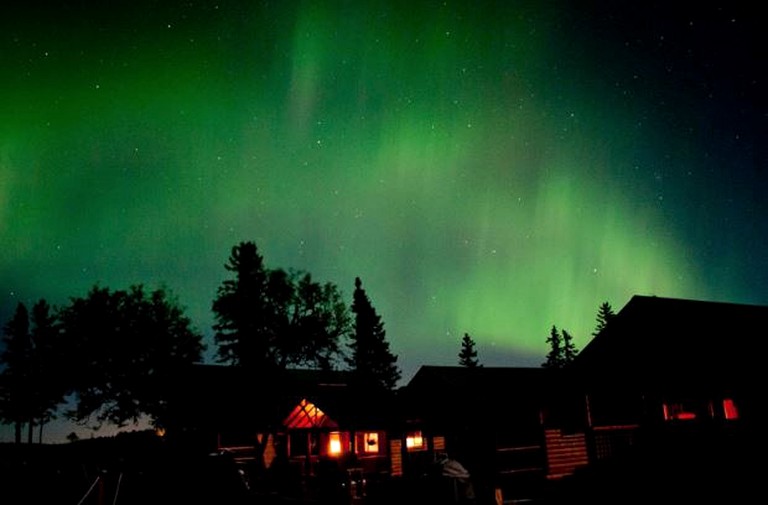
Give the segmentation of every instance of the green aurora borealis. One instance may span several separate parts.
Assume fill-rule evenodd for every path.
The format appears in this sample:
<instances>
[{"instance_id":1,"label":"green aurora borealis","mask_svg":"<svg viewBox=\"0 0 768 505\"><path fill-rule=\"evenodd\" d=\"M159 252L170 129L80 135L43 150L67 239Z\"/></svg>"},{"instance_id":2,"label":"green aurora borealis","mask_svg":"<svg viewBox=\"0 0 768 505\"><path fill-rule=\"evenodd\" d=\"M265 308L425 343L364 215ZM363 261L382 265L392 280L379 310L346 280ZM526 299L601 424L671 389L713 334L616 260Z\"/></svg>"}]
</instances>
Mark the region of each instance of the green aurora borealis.
<instances>
[{"instance_id":1,"label":"green aurora borealis","mask_svg":"<svg viewBox=\"0 0 768 505\"><path fill-rule=\"evenodd\" d=\"M308 270L317 280L335 282L351 302L354 278L359 275L383 321L406 381L420 364L455 364L464 331L477 341L481 362L490 365L539 365L546 353L544 340L553 324L572 332L580 349L589 341L598 305L607 299L618 311L634 293L767 304L766 249L765 105L752 82L765 68L754 69L748 15L731 12L667 12L653 3L625 14L609 2L587 2L581 11L562 2L380 2L132 2L120 7L85 1L52 9L26 7L0 21L0 315L5 323L18 301L62 304L98 283L117 290L138 283L169 286L200 330L210 336L211 306L231 247L242 240L255 240L268 266ZM715 38L695 31L701 26L717 30Z\"/></svg>"}]
</instances>

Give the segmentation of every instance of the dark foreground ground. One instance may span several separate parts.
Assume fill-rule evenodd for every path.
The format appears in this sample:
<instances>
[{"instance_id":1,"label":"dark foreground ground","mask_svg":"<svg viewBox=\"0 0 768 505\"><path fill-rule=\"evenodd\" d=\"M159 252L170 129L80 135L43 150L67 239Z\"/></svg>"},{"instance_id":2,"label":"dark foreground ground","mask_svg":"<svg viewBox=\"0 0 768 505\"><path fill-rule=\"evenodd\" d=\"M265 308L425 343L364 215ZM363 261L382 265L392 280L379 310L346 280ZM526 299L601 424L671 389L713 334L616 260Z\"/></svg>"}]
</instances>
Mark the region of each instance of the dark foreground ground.
<instances>
[{"instance_id":1,"label":"dark foreground ground","mask_svg":"<svg viewBox=\"0 0 768 505\"><path fill-rule=\"evenodd\" d=\"M0 445L0 504L5 505L28 504L97 505L212 504L221 505L309 503L377 505L421 503L425 504L452 503L451 497L427 482L403 480L367 483L367 497L351 500L349 490L340 487L303 489L299 482L285 482L278 488L244 478L232 460L226 457L187 452L171 448L149 431L106 439L96 439L61 445ZM584 469L569 478L549 483L526 503L540 505L593 504L683 504L694 503L739 504L762 501L762 442L750 438L713 441L659 440L609 462Z\"/></svg>"},{"instance_id":2,"label":"dark foreground ground","mask_svg":"<svg viewBox=\"0 0 768 505\"><path fill-rule=\"evenodd\" d=\"M72 444L52 445L0 444L0 501L3 505L55 503L65 505L112 505L198 503L234 504L244 497L242 485L232 467L212 458L165 450L160 440L148 431L103 439L84 440Z\"/></svg>"},{"instance_id":3,"label":"dark foreground ground","mask_svg":"<svg viewBox=\"0 0 768 505\"><path fill-rule=\"evenodd\" d=\"M203 453L173 446L149 432L134 432L108 438L87 440L61 445L0 444L0 505L60 504L65 505L98 505L213 504L217 505L290 504L358 504L375 505L400 501L433 502L426 489L419 491L415 486L404 486L402 480L396 484L366 481L366 498L352 498L348 483L335 482L334 486L322 486L317 482L307 484L297 480L283 479L277 482L263 478L258 480L229 456Z\"/></svg>"},{"instance_id":4,"label":"dark foreground ground","mask_svg":"<svg viewBox=\"0 0 768 505\"><path fill-rule=\"evenodd\" d=\"M642 443L627 453L600 464L594 464L577 472L573 476L554 483L546 489L540 501L551 505L588 503L593 504L724 504L733 505L763 502L764 461L764 441L753 433L723 433L715 436L700 436L696 434L669 433L667 437L657 435L650 441Z\"/></svg>"}]
</instances>

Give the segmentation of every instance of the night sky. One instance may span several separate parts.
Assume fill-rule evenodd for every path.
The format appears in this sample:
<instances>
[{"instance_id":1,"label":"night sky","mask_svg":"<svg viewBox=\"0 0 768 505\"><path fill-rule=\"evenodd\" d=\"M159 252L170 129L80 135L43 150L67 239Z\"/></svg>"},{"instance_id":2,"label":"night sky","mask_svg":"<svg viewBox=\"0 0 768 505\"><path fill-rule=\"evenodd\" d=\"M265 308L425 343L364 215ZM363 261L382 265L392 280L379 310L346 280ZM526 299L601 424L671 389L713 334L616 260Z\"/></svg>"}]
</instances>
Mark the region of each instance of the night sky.
<instances>
[{"instance_id":1,"label":"night sky","mask_svg":"<svg viewBox=\"0 0 768 505\"><path fill-rule=\"evenodd\" d=\"M4 325L20 300L31 306L39 297L59 306L97 284L119 290L140 282L149 288L168 286L205 337L213 354L211 304L233 245L254 240L270 268L306 269L317 281L337 283L349 304L357 275L380 315L406 381L421 364L454 365L465 331L477 341L480 361L487 365L538 366L546 354L545 340L552 325L567 329L580 349L589 341L599 303L609 301L618 311L634 293L768 305L768 280L766 43L760 16L737 0L710 7L707 2L519 1L169 1L81 2L17 2L25 6L0 9L0 313Z\"/></svg>"}]
</instances>

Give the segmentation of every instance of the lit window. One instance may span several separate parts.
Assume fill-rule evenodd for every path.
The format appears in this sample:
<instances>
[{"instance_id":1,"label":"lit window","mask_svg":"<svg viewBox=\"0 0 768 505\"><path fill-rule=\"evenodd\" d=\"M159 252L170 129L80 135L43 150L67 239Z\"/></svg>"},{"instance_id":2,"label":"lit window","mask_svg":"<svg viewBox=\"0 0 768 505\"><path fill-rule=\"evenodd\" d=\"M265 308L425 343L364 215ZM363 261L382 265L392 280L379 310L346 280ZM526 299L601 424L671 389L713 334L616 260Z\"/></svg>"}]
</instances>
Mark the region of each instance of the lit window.
<instances>
[{"instance_id":1,"label":"lit window","mask_svg":"<svg viewBox=\"0 0 768 505\"><path fill-rule=\"evenodd\" d=\"M331 432L329 435L329 439L328 452L330 456L339 456L342 452L341 436L340 432Z\"/></svg>"},{"instance_id":2,"label":"lit window","mask_svg":"<svg viewBox=\"0 0 768 505\"><path fill-rule=\"evenodd\" d=\"M378 433L373 432L371 433L364 433L364 440L363 453L379 453L379 440Z\"/></svg>"},{"instance_id":3,"label":"lit window","mask_svg":"<svg viewBox=\"0 0 768 505\"><path fill-rule=\"evenodd\" d=\"M673 420L692 420L696 418L696 414L690 406L680 403L671 403L669 404L663 403L663 411L664 419L668 421Z\"/></svg>"},{"instance_id":4,"label":"lit window","mask_svg":"<svg viewBox=\"0 0 768 505\"><path fill-rule=\"evenodd\" d=\"M425 449L425 442L423 437L421 431L415 431L407 434L406 441L406 446L409 451L416 451Z\"/></svg>"},{"instance_id":5,"label":"lit window","mask_svg":"<svg viewBox=\"0 0 768 505\"><path fill-rule=\"evenodd\" d=\"M733 420L739 418L739 414L735 404L733 400L729 398L723 399L723 404L724 418L727 420Z\"/></svg>"},{"instance_id":6,"label":"lit window","mask_svg":"<svg viewBox=\"0 0 768 505\"><path fill-rule=\"evenodd\" d=\"M307 428L338 428L338 424L328 416L312 402L302 399L300 403L296 405L288 417L286 417L282 424L288 429Z\"/></svg>"}]
</instances>

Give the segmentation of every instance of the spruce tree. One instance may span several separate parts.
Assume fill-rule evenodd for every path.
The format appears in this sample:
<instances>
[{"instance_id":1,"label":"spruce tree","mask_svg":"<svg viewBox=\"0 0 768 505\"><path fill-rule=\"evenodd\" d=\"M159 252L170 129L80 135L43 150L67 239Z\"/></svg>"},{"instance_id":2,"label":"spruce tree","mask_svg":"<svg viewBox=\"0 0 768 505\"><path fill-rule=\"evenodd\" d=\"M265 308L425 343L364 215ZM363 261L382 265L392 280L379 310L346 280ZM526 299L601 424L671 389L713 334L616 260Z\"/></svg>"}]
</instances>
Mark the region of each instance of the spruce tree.
<instances>
[{"instance_id":1,"label":"spruce tree","mask_svg":"<svg viewBox=\"0 0 768 505\"><path fill-rule=\"evenodd\" d=\"M42 444L42 434L45 423L54 417L59 404L63 403L66 392L64 367L68 365L61 358L62 351L60 339L60 326L56 315L46 300L41 299L32 307L31 318L31 328L30 335L34 350L32 362L32 375L31 382L34 386L33 407L33 413L39 428L38 442ZM30 424L30 431L29 435L31 440L32 421Z\"/></svg>"},{"instance_id":2,"label":"spruce tree","mask_svg":"<svg viewBox=\"0 0 768 505\"><path fill-rule=\"evenodd\" d=\"M596 319L597 322L596 327L592 334L593 337L597 336L607 325L612 318L616 316L609 302L605 301L599 307Z\"/></svg>"},{"instance_id":3,"label":"spruce tree","mask_svg":"<svg viewBox=\"0 0 768 505\"><path fill-rule=\"evenodd\" d=\"M218 361L229 363L263 371L275 363L276 358L269 354L276 336L274 330L278 323L277 317L270 317L268 310L269 301L280 304L280 298L290 298L290 294L276 288L278 281L276 276L270 276L264 266L262 258L254 242L242 242L232 248L230 256L225 266L226 270L233 273L234 278L225 280L218 289L217 296L212 306L216 321L214 327ZM267 297L268 285L272 286L273 295L270 301Z\"/></svg>"},{"instance_id":4,"label":"spruce tree","mask_svg":"<svg viewBox=\"0 0 768 505\"><path fill-rule=\"evenodd\" d=\"M5 325L3 339L4 349L0 357L3 368L0 374L0 417L3 421L14 424L15 430L15 443L22 443L22 426L32 418L32 407L31 403L33 366L32 362L33 346L31 339L29 313L26 304L19 302L11 320Z\"/></svg>"},{"instance_id":5,"label":"spruce tree","mask_svg":"<svg viewBox=\"0 0 768 505\"><path fill-rule=\"evenodd\" d=\"M569 332L568 333L564 328L561 333L562 339L563 361L563 365L567 365L573 361L578 353L578 350L573 342L573 339Z\"/></svg>"},{"instance_id":6,"label":"spruce tree","mask_svg":"<svg viewBox=\"0 0 768 505\"><path fill-rule=\"evenodd\" d=\"M401 377L401 373L397 365L397 356L391 353L383 323L362 286L362 282L359 277L355 279L355 287L351 309L354 316L353 328L350 345L351 355L347 361L355 377L356 382L359 387L390 391L394 389Z\"/></svg>"},{"instance_id":7,"label":"spruce tree","mask_svg":"<svg viewBox=\"0 0 768 505\"><path fill-rule=\"evenodd\" d=\"M471 368L481 366L477 358L477 352L475 348L476 343L475 342L468 333L465 333L462 339L460 353L458 354L459 360L459 365Z\"/></svg>"},{"instance_id":8,"label":"spruce tree","mask_svg":"<svg viewBox=\"0 0 768 505\"><path fill-rule=\"evenodd\" d=\"M554 324L551 329L550 334L546 340L550 347L550 350L546 357L546 361L541 365L546 368L561 368L564 363L564 350L562 336Z\"/></svg>"}]
</instances>

